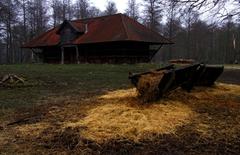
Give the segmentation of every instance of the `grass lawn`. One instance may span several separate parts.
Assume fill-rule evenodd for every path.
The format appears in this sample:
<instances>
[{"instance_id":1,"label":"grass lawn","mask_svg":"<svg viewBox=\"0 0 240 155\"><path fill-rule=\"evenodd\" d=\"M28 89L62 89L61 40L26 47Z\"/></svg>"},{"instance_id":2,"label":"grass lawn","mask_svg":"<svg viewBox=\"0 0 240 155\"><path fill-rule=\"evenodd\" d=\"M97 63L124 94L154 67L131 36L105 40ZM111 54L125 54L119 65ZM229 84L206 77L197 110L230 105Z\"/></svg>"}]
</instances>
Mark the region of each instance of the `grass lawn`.
<instances>
[{"instance_id":1,"label":"grass lawn","mask_svg":"<svg viewBox=\"0 0 240 155\"><path fill-rule=\"evenodd\" d=\"M11 73L23 77L27 80L26 86L17 88L6 88L0 87L0 109L17 108L29 106L32 106L40 100L50 96L74 95L88 92L89 93L99 93L105 90L112 90L116 89L129 87L130 83L128 79L128 71L138 72L160 67L160 65L152 64L123 65L96 65L92 64L72 65L45 65L0 65L0 77L4 76L3 75Z\"/></svg>"},{"instance_id":2,"label":"grass lawn","mask_svg":"<svg viewBox=\"0 0 240 155\"><path fill-rule=\"evenodd\" d=\"M230 69L240 69L240 64L225 64L225 66L224 64L225 68Z\"/></svg>"},{"instance_id":3,"label":"grass lawn","mask_svg":"<svg viewBox=\"0 0 240 155\"><path fill-rule=\"evenodd\" d=\"M12 73L17 75L26 79L25 85L17 87L0 87L0 154L120 154L240 154L240 110L240 86L236 85L217 83L215 86L207 88L203 87L197 87L188 93L179 88L175 90L159 101L147 104L144 104L137 96L137 92L131 85L128 79L128 72L140 72L161 67L161 65L151 64L121 65L96 65L91 64L77 65L34 65L0 65L0 77L6 74Z\"/></svg>"}]
</instances>

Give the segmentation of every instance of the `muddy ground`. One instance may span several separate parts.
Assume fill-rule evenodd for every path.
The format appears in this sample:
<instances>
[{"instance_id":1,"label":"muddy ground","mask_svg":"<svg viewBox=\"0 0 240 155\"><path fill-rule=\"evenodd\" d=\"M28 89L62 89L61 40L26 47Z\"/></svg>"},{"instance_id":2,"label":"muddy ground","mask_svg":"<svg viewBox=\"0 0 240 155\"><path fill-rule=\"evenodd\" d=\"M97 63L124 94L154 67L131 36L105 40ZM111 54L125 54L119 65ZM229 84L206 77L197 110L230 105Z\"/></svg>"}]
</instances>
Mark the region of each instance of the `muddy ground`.
<instances>
[{"instance_id":1,"label":"muddy ground","mask_svg":"<svg viewBox=\"0 0 240 155\"><path fill-rule=\"evenodd\" d=\"M34 109L22 110L15 113L13 118L6 119L6 122L1 122L0 134L0 151L4 154L110 154L240 154L240 148L240 86L223 84L218 84L211 88L200 87L196 88L190 93L178 89L160 101L146 105L142 104L137 97L134 89L118 90L95 96L91 94L85 98L76 97L51 99L45 102L56 103L54 104L44 104Z\"/></svg>"},{"instance_id":2,"label":"muddy ground","mask_svg":"<svg viewBox=\"0 0 240 155\"><path fill-rule=\"evenodd\" d=\"M225 69L224 72L220 77L218 81L221 82L233 84L237 84L240 85L240 69Z\"/></svg>"},{"instance_id":3,"label":"muddy ground","mask_svg":"<svg viewBox=\"0 0 240 155\"><path fill-rule=\"evenodd\" d=\"M228 84L217 83L214 87L210 88L200 87L196 88L190 93L177 89L160 101L145 105L137 97L136 90L127 88L120 90L117 89L100 91L91 91L79 92L77 91L73 94L50 96L39 100L36 106L29 108L19 108L14 111L9 111L9 114L0 119L0 154L107 154L212 154L240 154L240 70L226 69L217 82L224 82ZM77 81L84 78L76 77ZM120 84L119 80L113 83ZM127 78L124 74L123 79ZM113 71L113 75L117 74ZM4 113L8 113L7 109Z\"/></svg>"}]
</instances>

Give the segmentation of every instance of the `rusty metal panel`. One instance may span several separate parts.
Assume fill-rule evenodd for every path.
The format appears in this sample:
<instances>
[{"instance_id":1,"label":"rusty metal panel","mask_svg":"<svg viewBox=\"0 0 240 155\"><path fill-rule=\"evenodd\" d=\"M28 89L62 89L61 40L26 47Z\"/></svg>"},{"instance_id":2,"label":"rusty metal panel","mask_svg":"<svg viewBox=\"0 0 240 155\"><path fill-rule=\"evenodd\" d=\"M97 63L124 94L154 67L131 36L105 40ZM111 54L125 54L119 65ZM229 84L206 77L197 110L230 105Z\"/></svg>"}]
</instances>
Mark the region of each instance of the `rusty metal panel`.
<instances>
[{"instance_id":1,"label":"rusty metal panel","mask_svg":"<svg viewBox=\"0 0 240 155\"><path fill-rule=\"evenodd\" d=\"M172 42L162 36L158 33L152 31L146 27L130 18L122 14L118 14L114 15L92 18L70 21L69 22L74 28L81 32L87 28L87 32L83 34L79 34L72 42L69 42L69 44L76 44L81 45L79 44L96 43L110 42L119 41L133 41L150 43L157 44L172 44ZM51 46L57 46L60 42L60 36L57 32L61 26L58 26L46 32L27 43L22 47L27 48L35 48Z\"/></svg>"}]
</instances>

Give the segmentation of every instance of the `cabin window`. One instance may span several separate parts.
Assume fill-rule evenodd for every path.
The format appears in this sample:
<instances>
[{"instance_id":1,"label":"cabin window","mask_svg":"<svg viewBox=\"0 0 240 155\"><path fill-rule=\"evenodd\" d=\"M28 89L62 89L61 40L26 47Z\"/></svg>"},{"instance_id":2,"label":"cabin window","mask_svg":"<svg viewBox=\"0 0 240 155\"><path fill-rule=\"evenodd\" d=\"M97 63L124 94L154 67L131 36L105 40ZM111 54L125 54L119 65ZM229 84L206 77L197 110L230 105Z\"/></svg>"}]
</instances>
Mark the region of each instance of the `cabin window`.
<instances>
[{"instance_id":1,"label":"cabin window","mask_svg":"<svg viewBox=\"0 0 240 155\"><path fill-rule=\"evenodd\" d=\"M71 29L69 28L65 28L63 31L61 38L62 38L62 42L65 43L70 42L72 39L72 34L73 36Z\"/></svg>"}]
</instances>

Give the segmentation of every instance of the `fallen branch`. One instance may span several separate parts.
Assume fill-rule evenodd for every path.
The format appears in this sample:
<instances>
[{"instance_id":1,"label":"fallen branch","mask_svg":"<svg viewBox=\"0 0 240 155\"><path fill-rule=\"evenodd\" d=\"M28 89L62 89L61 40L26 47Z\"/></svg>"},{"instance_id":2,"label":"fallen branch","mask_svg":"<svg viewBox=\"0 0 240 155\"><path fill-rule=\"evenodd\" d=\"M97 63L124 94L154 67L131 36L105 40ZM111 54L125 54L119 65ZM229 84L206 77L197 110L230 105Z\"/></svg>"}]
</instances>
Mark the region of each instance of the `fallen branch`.
<instances>
[{"instance_id":1,"label":"fallen branch","mask_svg":"<svg viewBox=\"0 0 240 155\"><path fill-rule=\"evenodd\" d=\"M25 82L26 81L22 78L16 75L12 74L7 74L6 76L5 74L0 82L1 85L15 84L20 83L24 84Z\"/></svg>"}]
</instances>

